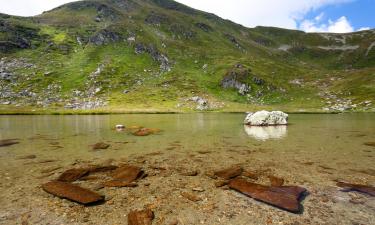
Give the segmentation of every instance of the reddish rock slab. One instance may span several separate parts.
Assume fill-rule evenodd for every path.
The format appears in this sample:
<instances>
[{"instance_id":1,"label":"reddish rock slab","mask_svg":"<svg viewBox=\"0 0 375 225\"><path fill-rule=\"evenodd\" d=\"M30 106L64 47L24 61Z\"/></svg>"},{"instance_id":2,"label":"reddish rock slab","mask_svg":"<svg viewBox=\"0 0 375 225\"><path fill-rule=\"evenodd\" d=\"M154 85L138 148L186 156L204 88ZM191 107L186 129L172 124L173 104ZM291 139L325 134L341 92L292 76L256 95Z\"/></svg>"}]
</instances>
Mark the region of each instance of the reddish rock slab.
<instances>
[{"instance_id":1,"label":"reddish rock slab","mask_svg":"<svg viewBox=\"0 0 375 225\"><path fill-rule=\"evenodd\" d=\"M103 183L103 186L108 187L135 187L139 186L135 183L131 183L123 181L111 180L113 181L108 181Z\"/></svg>"},{"instance_id":2,"label":"reddish rock slab","mask_svg":"<svg viewBox=\"0 0 375 225\"><path fill-rule=\"evenodd\" d=\"M111 146L110 145L102 142L98 142L100 143L97 143L93 145L92 146L92 150L98 150L107 149Z\"/></svg>"},{"instance_id":3,"label":"reddish rock slab","mask_svg":"<svg viewBox=\"0 0 375 225\"><path fill-rule=\"evenodd\" d=\"M18 141L20 139L2 139L4 140L0 140L0 147L4 147L13 145L21 143Z\"/></svg>"},{"instance_id":4,"label":"reddish rock slab","mask_svg":"<svg viewBox=\"0 0 375 225\"><path fill-rule=\"evenodd\" d=\"M368 146L375 147L375 142L365 142L364 145Z\"/></svg>"},{"instance_id":5,"label":"reddish rock slab","mask_svg":"<svg viewBox=\"0 0 375 225\"><path fill-rule=\"evenodd\" d=\"M128 225L151 225L154 218L154 214L150 209L146 209L146 210L135 211L131 211L128 215Z\"/></svg>"},{"instance_id":6,"label":"reddish rock slab","mask_svg":"<svg viewBox=\"0 0 375 225\"><path fill-rule=\"evenodd\" d=\"M291 212L296 213L300 213L302 208L300 204L300 200L304 192L306 192L306 189L296 186L288 186L278 187L266 186L250 182L240 178L237 178L229 182L229 187L259 201L265 202L266 203Z\"/></svg>"},{"instance_id":7,"label":"reddish rock slab","mask_svg":"<svg viewBox=\"0 0 375 225\"><path fill-rule=\"evenodd\" d=\"M337 182L337 186L345 189L345 191L355 191L367 194L371 196L375 197L375 187L366 185L357 184L353 184L342 182Z\"/></svg>"},{"instance_id":8,"label":"reddish rock slab","mask_svg":"<svg viewBox=\"0 0 375 225\"><path fill-rule=\"evenodd\" d=\"M99 202L104 200L104 197L92 191L70 183L58 181L52 181L42 185L43 190L53 195L57 196L61 198L65 198L72 201L80 203L85 205Z\"/></svg>"},{"instance_id":9,"label":"reddish rock slab","mask_svg":"<svg viewBox=\"0 0 375 225\"><path fill-rule=\"evenodd\" d=\"M272 186L276 187L280 187L283 186L284 182L284 180L285 179L281 178L274 176L271 175L267 177L270 179L271 185Z\"/></svg>"},{"instance_id":10,"label":"reddish rock slab","mask_svg":"<svg viewBox=\"0 0 375 225\"><path fill-rule=\"evenodd\" d=\"M59 176L57 180L59 181L66 182L73 182L89 174L89 169L70 169L64 172Z\"/></svg>"},{"instance_id":11,"label":"reddish rock slab","mask_svg":"<svg viewBox=\"0 0 375 225\"><path fill-rule=\"evenodd\" d=\"M214 174L218 177L228 180L236 177L241 175L243 171L243 168L239 166L233 166L233 167L218 171L217 170Z\"/></svg>"},{"instance_id":12,"label":"reddish rock slab","mask_svg":"<svg viewBox=\"0 0 375 225\"><path fill-rule=\"evenodd\" d=\"M126 165L127 166L122 166L113 171L112 178L113 176L114 180L128 182L126 183L131 183L141 177L144 173L141 168L136 166Z\"/></svg>"},{"instance_id":13,"label":"reddish rock slab","mask_svg":"<svg viewBox=\"0 0 375 225\"><path fill-rule=\"evenodd\" d=\"M89 172L92 173L105 172L112 171L118 168L118 166L110 165L105 166L95 165L97 166L92 166L88 168Z\"/></svg>"},{"instance_id":14,"label":"reddish rock slab","mask_svg":"<svg viewBox=\"0 0 375 225\"><path fill-rule=\"evenodd\" d=\"M244 176L250 178L254 180L258 180L260 176L261 175L256 172L249 171L245 171L241 174Z\"/></svg>"}]
</instances>

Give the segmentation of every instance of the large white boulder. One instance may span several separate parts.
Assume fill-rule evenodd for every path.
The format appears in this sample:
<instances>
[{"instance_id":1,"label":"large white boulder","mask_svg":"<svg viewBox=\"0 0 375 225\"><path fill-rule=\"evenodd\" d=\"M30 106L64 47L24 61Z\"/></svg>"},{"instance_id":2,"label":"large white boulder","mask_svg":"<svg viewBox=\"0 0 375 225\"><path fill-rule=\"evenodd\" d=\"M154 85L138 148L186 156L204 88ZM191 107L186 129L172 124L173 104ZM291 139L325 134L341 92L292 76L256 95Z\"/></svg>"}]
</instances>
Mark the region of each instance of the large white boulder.
<instances>
[{"instance_id":1,"label":"large white boulder","mask_svg":"<svg viewBox=\"0 0 375 225\"><path fill-rule=\"evenodd\" d=\"M287 125L288 123L288 114L285 113L280 111L271 111L273 112L265 111L260 111L253 113L249 113L245 119L244 123L247 125L254 126L268 126L283 125Z\"/></svg>"}]
</instances>

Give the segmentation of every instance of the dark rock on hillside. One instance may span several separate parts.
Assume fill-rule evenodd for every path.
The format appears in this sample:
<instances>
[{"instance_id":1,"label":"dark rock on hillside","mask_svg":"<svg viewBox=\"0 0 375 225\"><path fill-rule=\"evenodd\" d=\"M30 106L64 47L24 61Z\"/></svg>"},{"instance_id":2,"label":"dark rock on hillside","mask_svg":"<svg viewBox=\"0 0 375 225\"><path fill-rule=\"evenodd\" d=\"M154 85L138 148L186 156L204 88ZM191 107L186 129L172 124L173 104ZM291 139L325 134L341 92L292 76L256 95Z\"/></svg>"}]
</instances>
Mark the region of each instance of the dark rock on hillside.
<instances>
[{"instance_id":1,"label":"dark rock on hillside","mask_svg":"<svg viewBox=\"0 0 375 225\"><path fill-rule=\"evenodd\" d=\"M159 63L161 71L165 72L171 70L170 65L170 63L168 57L161 53L159 51L155 46L151 44L147 46L141 43L137 43L135 46L135 53L138 54L148 53L153 59L155 61Z\"/></svg>"},{"instance_id":2,"label":"dark rock on hillside","mask_svg":"<svg viewBox=\"0 0 375 225\"><path fill-rule=\"evenodd\" d=\"M172 24L169 29L172 33L173 35L178 37L179 38L184 37L182 38L189 39L194 38L196 35L196 33L185 26L184 26L180 24Z\"/></svg>"},{"instance_id":3,"label":"dark rock on hillside","mask_svg":"<svg viewBox=\"0 0 375 225\"><path fill-rule=\"evenodd\" d=\"M167 16L163 14L159 14L154 12L150 12L152 13L148 15L145 20L145 23L152 25L155 25L160 26L160 25L168 22L168 18Z\"/></svg>"},{"instance_id":4,"label":"dark rock on hillside","mask_svg":"<svg viewBox=\"0 0 375 225\"><path fill-rule=\"evenodd\" d=\"M182 4L176 2L172 0L151 0L151 1L164 8L171 10L173 10L185 13L191 15L193 15L197 13L197 11L189 7Z\"/></svg>"},{"instance_id":5,"label":"dark rock on hillside","mask_svg":"<svg viewBox=\"0 0 375 225\"><path fill-rule=\"evenodd\" d=\"M235 37L229 34L225 34L225 37L234 45L238 48L241 49L243 48Z\"/></svg>"},{"instance_id":6,"label":"dark rock on hillside","mask_svg":"<svg viewBox=\"0 0 375 225\"><path fill-rule=\"evenodd\" d=\"M237 89L240 94L244 95L250 92L251 88L249 84L247 83L250 76L250 72L251 72L249 69L245 68L241 65L236 65L234 68L230 69L224 77L220 85L224 88L233 88Z\"/></svg>"},{"instance_id":7,"label":"dark rock on hillside","mask_svg":"<svg viewBox=\"0 0 375 225\"><path fill-rule=\"evenodd\" d=\"M91 37L90 37L89 41L94 44L97 45L102 45L107 44L113 42L117 42L121 40L121 35L115 32L105 29L100 31Z\"/></svg>"},{"instance_id":8,"label":"dark rock on hillside","mask_svg":"<svg viewBox=\"0 0 375 225\"><path fill-rule=\"evenodd\" d=\"M253 77L253 81L255 84L260 85L260 86L265 84L265 81L262 79L257 77Z\"/></svg>"},{"instance_id":9,"label":"dark rock on hillside","mask_svg":"<svg viewBox=\"0 0 375 225\"><path fill-rule=\"evenodd\" d=\"M7 34L3 36L0 36L0 52L6 53L18 48L19 49L24 49L31 48L32 46L32 40L39 40L40 38L38 34L39 30L35 28L9 22L10 21L3 20L0 17L0 33Z\"/></svg>"},{"instance_id":10,"label":"dark rock on hillside","mask_svg":"<svg viewBox=\"0 0 375 225\"><path fill-rule=\"evenodd\" d=\"M210 32L213 31L212 27L204 23L196 23L195 26L206 32Z\"/></svg>"}]
</instances>

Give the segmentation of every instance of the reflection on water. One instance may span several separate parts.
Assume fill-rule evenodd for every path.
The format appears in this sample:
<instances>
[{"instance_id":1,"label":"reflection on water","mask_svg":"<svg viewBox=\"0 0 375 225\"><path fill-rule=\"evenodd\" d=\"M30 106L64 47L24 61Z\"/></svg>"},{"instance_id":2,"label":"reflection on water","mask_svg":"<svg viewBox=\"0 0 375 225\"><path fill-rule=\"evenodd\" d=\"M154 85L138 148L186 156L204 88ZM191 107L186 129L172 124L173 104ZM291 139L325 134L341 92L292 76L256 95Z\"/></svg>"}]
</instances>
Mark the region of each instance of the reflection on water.
<instances>
[{"instance_id":1,"label":"reflection on water","mask_svg":"<svg viewBox=\"0 0 375 225\"><path fill-rule=\"evenodd\" d=\"M287 126L252 126L244 125L245 132L251 137L257 140L265 141L271 139L281 139L286 137L287 135Z\"/></svg>"}]
</instances>

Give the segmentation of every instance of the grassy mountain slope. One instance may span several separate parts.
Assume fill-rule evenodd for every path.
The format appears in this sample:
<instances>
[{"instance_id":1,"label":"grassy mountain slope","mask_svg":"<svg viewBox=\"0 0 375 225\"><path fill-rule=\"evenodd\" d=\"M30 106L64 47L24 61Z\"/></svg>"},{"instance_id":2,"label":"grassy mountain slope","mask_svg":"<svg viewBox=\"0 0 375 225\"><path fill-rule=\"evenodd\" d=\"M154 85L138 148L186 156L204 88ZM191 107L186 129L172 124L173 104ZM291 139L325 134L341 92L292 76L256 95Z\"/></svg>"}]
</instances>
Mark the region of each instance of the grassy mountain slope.
<instances>
[{"instance_id":1,"label":"grassy mountain slope","mask_svg":"<svg viewBox=\"0 0 375 225\"><path fill-rule=\"evenodd\" d=\"M84 109L111 111L188 111L193 110L242 111L264 108L291 111L314 111L373 110L372 105L375 99L375 30L346 34L308 34L303 32L269 27L258 27L250 29L207 13L195 10L170 0L90 0L76 2L64 5L35 17L28 18L0 15L0 104L1 111Z\"/></svg>"}]
</instances>

